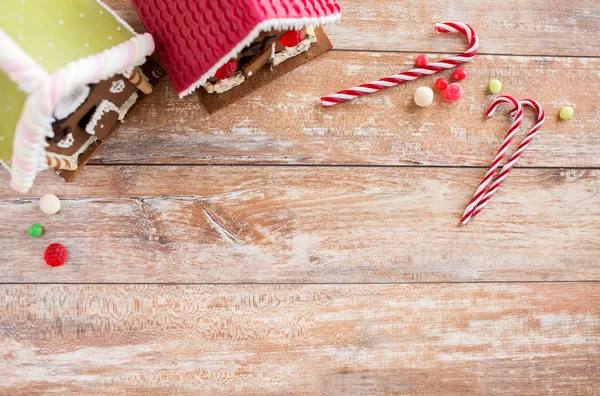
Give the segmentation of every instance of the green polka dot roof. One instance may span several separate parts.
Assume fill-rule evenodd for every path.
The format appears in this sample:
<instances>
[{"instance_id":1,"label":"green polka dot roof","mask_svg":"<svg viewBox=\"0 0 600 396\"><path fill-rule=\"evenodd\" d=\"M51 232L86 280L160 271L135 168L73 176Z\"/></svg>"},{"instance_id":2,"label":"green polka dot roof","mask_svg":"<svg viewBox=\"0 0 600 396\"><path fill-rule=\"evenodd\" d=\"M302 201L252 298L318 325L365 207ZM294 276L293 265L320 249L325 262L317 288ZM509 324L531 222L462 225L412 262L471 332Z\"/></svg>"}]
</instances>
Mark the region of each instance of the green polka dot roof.
<instances>
[{"instance_id":1,"label":"green polka dot roof","mask_svg":"<svg viewBox=\"0 0 600 396\"><path fill-rule=\"evenodd\" d=\"M90 55L99 53L109 48L124 42L133 37L132 33L115 18L103 5L91 0L1 0L0 5L0 28L8 35L33 59L45 69L48 73L52 73L59 68L73 61Z\"/></svg>"},{"instance_id":2,"label":"green polka dot roof","mask_svg":"<svg viewBox=\"0 0 600 396\"><path fill-rule=\"evenodd\" d=\"M32 58L50 74L71 62L103 51L126 41L133 37L132 33L99 2L92 0L0 0L0 28ZM5 164L10 165L13 137L26 97L6 75L0 72L0 146L0 160Z\"/></svg>"}]
</instances>

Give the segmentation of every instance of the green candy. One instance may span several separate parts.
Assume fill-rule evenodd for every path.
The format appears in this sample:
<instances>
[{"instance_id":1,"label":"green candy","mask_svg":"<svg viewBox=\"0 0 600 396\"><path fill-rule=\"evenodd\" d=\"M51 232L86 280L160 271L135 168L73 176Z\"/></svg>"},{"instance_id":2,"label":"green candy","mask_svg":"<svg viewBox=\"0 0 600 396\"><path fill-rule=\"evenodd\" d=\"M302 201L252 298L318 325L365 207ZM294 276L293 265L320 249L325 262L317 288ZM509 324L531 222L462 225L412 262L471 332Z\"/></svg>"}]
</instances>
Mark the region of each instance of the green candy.
<instances>
[{"instance_id":1,"label":"green candy","mask_svg":"<svg viewBox=\"0 0 600 396\"><path fill-rule=\"evenodd\" d=\"M43 233L43 228L41 225L37 224L32 224L29 229L28 231L28 235L31 237L35 238L40 237Z\"/></svg>"},{"instance_id":2,"label":"green candy","mask_svg":"<svg viewBox=\"0 0 600 396\"><path fill-rule=\"evenodd\" d=\"M570 120L573 118L574 114L574 109L570 106L565 106L567 107L563 107L560 111L560 118L563 120Z\"/></svg>"},{"instance_id":3,"label":"green candy","mask_svg":"<svg viewBox=\"0 0 600 396\"><path fill-rule=\"evenodd\" d=\"M492 94L499 94L502 88L502 84L499 80L495 79L489 83L489 89Z\"/></svg>"}]
</instances>

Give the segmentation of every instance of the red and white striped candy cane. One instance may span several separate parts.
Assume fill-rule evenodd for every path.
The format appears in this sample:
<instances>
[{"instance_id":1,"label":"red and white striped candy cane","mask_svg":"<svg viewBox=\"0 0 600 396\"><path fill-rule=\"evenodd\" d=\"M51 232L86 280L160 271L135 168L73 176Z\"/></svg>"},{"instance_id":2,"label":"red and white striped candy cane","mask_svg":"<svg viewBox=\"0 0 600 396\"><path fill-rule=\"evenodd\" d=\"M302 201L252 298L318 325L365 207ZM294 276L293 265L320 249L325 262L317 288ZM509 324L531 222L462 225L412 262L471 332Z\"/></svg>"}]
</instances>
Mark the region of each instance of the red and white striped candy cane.
<instances>
[{"instance_id":1,"label":"red and white striped candy cane","mask_svg":"<svg viewBox=\"0 0 600 396\"><path fill-rule=\"evenodd\" d=\"M482 180L469 204L468 205L461 219L461 224L466 225L474 213L476 208L486 192L486 188L491 181L504 157L508 148L514 137L517 130L521 125L523 117L523 108L520 102L511 96L501 96L496 98L485 115L489 118L493 116L496 110L501 103L512 103L514 106L513 113L516 109L516 114L515 119L511 127L505 137L503 143L489 169Z\"/></svg>"},{"instance_id":2,"label":"red and white striped candy cane","mask_svg":"<svg viewBox=\"0 0 600 396\"><path fill-rule=\"evenodd\" d=\"M471 26L463 23L445 22L436 24L436 31L443 33L459 32L465 35L469 42L469 47L466 52L452 58L429 64L421 68L414 69L355 87L337 92L338 93L327 96L321 98L322 105L326 107L332 106L339 103L348 101L367 94L375 93L384 88L393 87L406 82L415 80L421 76L434 74L444 70L451 69L463 63L473 60L479 48L479 40L477 35Z\"/></svg>"},{"instance_id":3,"label":"red and white striped candy cane","mask_svg":"<svg viewBox=\"0 0 600 396\"><path fill-rule=\"evenodd\" d=\"M545 113L543 108L539 102L531 99L525 99L520 103L533 107L537 113L537 122L526 136L521 144L504 166L496 179L487 191L475 210L472 216L476 216L481 212L483 208L497 191L501 184L514 167L514 166L537 134L541 128L545 121Z\"/></svg>"}]
</instances>

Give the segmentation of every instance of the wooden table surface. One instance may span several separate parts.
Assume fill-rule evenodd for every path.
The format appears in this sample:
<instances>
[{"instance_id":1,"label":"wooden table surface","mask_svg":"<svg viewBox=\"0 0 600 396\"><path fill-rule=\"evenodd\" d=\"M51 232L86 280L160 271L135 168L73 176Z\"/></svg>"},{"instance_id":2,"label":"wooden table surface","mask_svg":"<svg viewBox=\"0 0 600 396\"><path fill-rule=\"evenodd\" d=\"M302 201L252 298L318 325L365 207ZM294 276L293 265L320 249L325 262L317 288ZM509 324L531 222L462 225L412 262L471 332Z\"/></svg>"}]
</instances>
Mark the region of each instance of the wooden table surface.
<instances>
[{"instance_id":1,"label":"wooden table surface","mask_svg":"<svg viewBox=\"0 0 600 396\"><path fill-rule=\"evenodd\" d=\"M251 394L255 395L504 394L600 394L600 354L600 4L597 0L557 1L480 0L444 1L343 0L343 22L327 29L337 49L283 77L218 114L208 116L195 94L181 101L167 82L130 114L129 119L73 184L66 185L50 173L41 174L31 192L19 195L7 188L7 174L0 174L0 394ZM410 68L419 52L436 58L465 49L464 37L435 35L433 24L446 20L471 23L481 36L481 54L467 68L464 99L451 105L437 99L431 108L417 109L411 96L418 85L432 85L434 76L324 111L317 103L321 95ZM492 99L485 87L495 77L504 83L503 93L540 100L550 115L545 127L485 211L467 227L458 226L459 217L498 148L510 121L505 108L489 122L482 115ZM70 261L61 268L48 268L41 259L44 247L58 241L69 247ZM50 191L63 199L63 211L47 217L38 209L38 197ZM142 26L128 0L106 2L137 29ZM46 236L31 240L25 232L33 222L44 224ZM556 116L563 105L575 106L574 120L561 123ZM533 112L526 110L526 127L533 125Z\"/></svg>"}]
</instances>

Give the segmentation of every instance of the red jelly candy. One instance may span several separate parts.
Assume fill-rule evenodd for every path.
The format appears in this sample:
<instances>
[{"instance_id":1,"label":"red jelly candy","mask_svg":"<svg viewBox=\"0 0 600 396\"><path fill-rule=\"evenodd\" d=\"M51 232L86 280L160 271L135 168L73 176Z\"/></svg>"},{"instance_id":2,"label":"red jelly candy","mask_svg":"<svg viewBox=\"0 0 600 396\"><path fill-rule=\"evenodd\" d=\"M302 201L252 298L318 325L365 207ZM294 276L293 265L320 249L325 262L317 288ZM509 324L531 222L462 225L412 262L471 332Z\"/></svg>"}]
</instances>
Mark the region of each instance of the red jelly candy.
<instances>
[{"instance_id":1,"label":"red jelly candy","mask_svg":"<svg viewBox=\"0 0 600 396\"><path fill-rule=\"evenodd\" d=\"M291 31L285 34L280 38L280 42L282 46L289 47L294 47L304 40L305 35L303 30L297 30L295 31Z\"/></svg>"},{"instance_id":2,"label":"red jelly candy","mask_svg":"<svg viewBox=\"0 0 600 396\"><path fill-rule=\"evenodd\" d=\"M230 60L218 69L214 76L216 78L220 80L222 80L226 79L230 77L236 72L237 68L237 61L235 60Z\"/></svg>"},{"instance_id":3,"label":"red jelly candy","mask_svg":"<svg viewBox=\"0 0 600 396\"><path fill-rule=\"evenodd\" d=\"M441 91L443 91L447 88L449 84L447 80L444 78L438 78L435 83L436 88Z\"/></svg>"},{"instance_id":4,"label":"red jelly candy","mask_svg":"<svg viewBox=\"0 0 600 396\"><path fill-rule=\"evenodd\" d=\"M415 66L419 67L420 68L428 65L429 61L428 57L426 55L422 54L417 57L415 61Z\"/></svg>"},{"instance_id":5,"label":"red jelly candy","mask_svg":"<svg viewBox=\"0 0 600 396\"><path fill-rule=\"evenodd\" d=\"M464 80L467 76L468 75L465 69L459 68L460 69L456 69L452 74L452 78L456 81L460 81Z\"/></svg>"},{"instance_id":6,"label":"red jelly candy","mask_svg":"<svg viewBox=\"0 0 600 396\"><path fill-rule=\"evenodd\" d=\"M54 243L49 245L46 249L44 253L44 259L47 264L52 267L62 266L67 260L67 252L66 248L62 245L57 243Z\"/></svg>"},{"instance_id":7,"label":"red jelly candy","mask_svg":"<svg viewBox=\"0 0 600 396\"><path fill-rule=\"evenodd\" d=\"M445 100L449 102L453 102L458 100L462 97L464 93L463 89L461 85L457 83L453 83L448 86L443 92L443 96Z\"/></svg>"}]
</instances>

